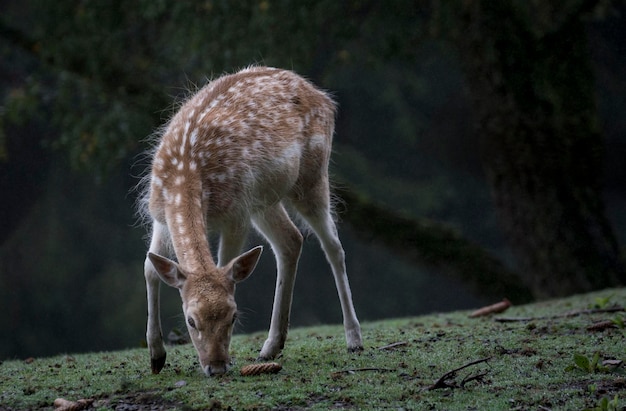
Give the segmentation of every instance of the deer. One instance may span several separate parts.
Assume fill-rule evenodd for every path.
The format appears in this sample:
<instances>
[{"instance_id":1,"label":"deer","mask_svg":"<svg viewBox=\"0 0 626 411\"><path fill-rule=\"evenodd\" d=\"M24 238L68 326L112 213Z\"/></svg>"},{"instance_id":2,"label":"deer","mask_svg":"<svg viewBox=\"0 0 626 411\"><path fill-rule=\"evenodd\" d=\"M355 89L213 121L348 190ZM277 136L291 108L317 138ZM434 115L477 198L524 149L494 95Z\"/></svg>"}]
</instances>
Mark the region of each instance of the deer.
<instances>
[{"instance_id":1,"label":"deer","mask_svg":"<svg viewBox=\"0 0 626 411\"><path fill-rule=\"evenodd\" d=\"M179 290L187 330L197 353L201 369L208 376L225 374L233 364L229 352L234 325L238 316L235 294L236 285L249 277L257 264L263 247L257 246L241 254L251 227L260 233L271 246L277 265L276 285L268 335L260 351L259 361L274 359L284 348L288 331L295 278L304 238L294 221L302 220L318 239L333 274L342 312L346 343L349 351L356 352L363 350L361 330L355 311L346 270L345 253L339 238L332 208L328 168L334 131L336 104L331 97L308 80L289 70L258 66L253 66L214 79L186 100L157 135L152 151L143 200L151 225L149 248L144 265L148 307L146 339L150 354L152 372L157 375L165 365L166 355L161 326L159 296L161 282ZM219 235L216 264L210 248L209 235Z\"/></svg>"}]
</instances>

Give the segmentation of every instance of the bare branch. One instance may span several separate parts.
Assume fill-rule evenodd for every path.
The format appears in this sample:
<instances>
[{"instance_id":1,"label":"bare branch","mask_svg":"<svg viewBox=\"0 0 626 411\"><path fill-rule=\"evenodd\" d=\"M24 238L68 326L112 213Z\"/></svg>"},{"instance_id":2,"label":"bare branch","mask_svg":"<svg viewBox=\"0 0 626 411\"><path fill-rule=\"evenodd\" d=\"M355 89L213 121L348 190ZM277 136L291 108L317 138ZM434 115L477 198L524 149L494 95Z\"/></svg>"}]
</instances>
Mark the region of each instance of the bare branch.
<instances>
[{"instance_id":1,"label":"bare branch","mask_svg":"<svg viewBox=\"0 0 626 411\"><path fill-rule=\"evenodd\" d=\"M409 342L403 341L400 342L397 342L390 344L384 346L378 347L378 350L388 350L393 349L399 347L407 346Z\"/></svg>"},{"instance_id":2,"label":"bare branch","mask_svg":"<svg viewBox=\"0 0 626 411\"><path fill-rule=\"evenodd\" d=\"M588 315L602 313L609 313L622 312L626 311L626 308L621 306L613 306L608 308L600 309L594 309L574 310L559 314L548 316L524 317L502 317L494 318L495 321L504 323L511 322L526 322L530 321L551 319L566 318L574 317L582 315Z\"/></svg>"},{"instance_id":3,"label":"bare branch","mask_svg":"<svg viewBox=\"0 0 626 411\"><path fill-rule=\"evenodd\" d=\"M481 359L472 361L467 363L460 367L447 372L441 377L432 385L427 388L427 390L432 390L444 388L457 388L457 385L453 383L451 384L445 381L455 378L457 372L474 365L485 363L493 357L486 357ZM466 383L473 380L477 380L483 377L486 373L485 373L474 375L476 376L466 377L461 383L461 387Z\"/></svg>"}]
</instances>

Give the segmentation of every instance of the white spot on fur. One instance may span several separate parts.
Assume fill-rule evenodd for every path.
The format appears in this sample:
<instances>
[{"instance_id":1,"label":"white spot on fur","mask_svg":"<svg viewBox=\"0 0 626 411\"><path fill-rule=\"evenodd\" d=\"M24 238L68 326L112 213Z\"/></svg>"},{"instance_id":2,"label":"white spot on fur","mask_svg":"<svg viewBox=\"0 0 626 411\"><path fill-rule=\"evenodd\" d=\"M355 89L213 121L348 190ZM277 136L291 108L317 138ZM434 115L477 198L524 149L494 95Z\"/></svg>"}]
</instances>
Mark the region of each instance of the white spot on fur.
<instances>
[{"instance_id":1,"label":"white spot on fur","mask_svg":"<svg viewBox=\"0 0 626 411\"><path fill-rule=\"evenodd\" d=\"M327 142L327 141L326 137L322 134L315 134L310 138L309 142L310 146L314 148L322 148L326 146Z\"/></svg>"},{"instance_id":2,"label":"white spot on fur","mask_svg":"<svg viewBox=\"0 0 626 411\"><path fill-rule=\"evenodd\" d=\"M152 177L152 182L158 187L163 187L163 180L160 178L154 175Z\"/></svg>"},{"instance_id":3,"label":"white spot on fur","mask_svg":"<svg viewBox=\"0 0 626 411\"><path fill-rule=\"evenodd\" d=\"M194 129L191 135L190 140L190 144L191 146L195 146L197 141L198 135L198 130L196 129Z\"/></svg>"},{"instance_id":4,"label":"white spot on fur","mask_svg":"<svg viewBox=\"0 0 626 411\"><path fill-rule=\"evenodd\" d=\"M286 161L290 162L294 159L296 159L300 157L301 153L301 145L297 141L292 143L285 148L283 152L283 157Z\"/></svg>"},{"instance_id":5,"label":"white spot on fur","mask_svg":"<svg viewBox=\"0 0 626 411\"><path fill-rule=\"evenodd\" d=\"M179 225L182 225L184 221L183 215L179 212L180 213L176 213L175 218L176 223ZM180 232L180 228L184 228L181 226L180 226L179 230Z\"/></svg>"},{"instance_id":6,"label":"white spot on fur","mask_svg":"<svg viewBox=\"0 0 626 411\"><path fill-rule=\"evenodd\" d=\"M187 141L187 132L185 132L182 136L181 146L184 147L186 145Z\"/></svg>"},{"instance_id":7,"label":"white spot on fur","mask_svg":"<svg viewBox=\"0 0 626 411\"><path fill-rule=\"evenodd\" d=\"M212 109L214 108L224 100L225 96L226 95L220 94L212 101L205 111L207 112ZM202 117L204 117L205 113L203 113Z\"/></svg>"}]
</instances>

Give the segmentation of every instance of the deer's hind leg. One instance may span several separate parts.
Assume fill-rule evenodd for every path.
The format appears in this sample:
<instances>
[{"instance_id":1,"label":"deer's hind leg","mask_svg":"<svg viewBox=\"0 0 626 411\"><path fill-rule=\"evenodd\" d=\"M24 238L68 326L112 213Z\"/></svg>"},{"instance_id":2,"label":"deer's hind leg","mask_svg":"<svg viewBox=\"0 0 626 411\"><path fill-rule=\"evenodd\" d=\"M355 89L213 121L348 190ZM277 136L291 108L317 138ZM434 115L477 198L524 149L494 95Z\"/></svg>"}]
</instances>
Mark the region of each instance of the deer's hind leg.
<instances>
[{"instance_id":1,"label":"deer's hind leg","mask_svg":"<svg viewBox=\"0 0 626 411\"><path fill-rule=\"evenodd\" d=\"M268 338L265 342L260 353L260 358L267 359L276 357L283 348L287 335L294 286L298 262L303 242L303 236L291 220L282 204L278 203L260 214L253 216L253 222L256 229L261 232L270 244L276 259L277 267L277 273L276 286L270 328Z\"/></svg>"},{"instance_id":2,"label":"deer's hind leg","mask_svg":"<svg viewBox=\"0 0 626 411\"><path fill-rule=\"evenodd\" d=\"M161 281L154 267L147 256L144 265L144 272L146 283L148 310L148 315L146 339L150 352L152 374L158 374L164 366L166 358L166 353L162 335L162 330L160 314L160 285ZM166 226L154 220L151 241L149 251L154 254L163 255L167 254L169 237Z\"/></svg>"},{"instance_id":3,"label":"deer's hind leg","mask_svg":"<svg viewBox=\"0 0 626 411\"><path fill-rule=\"evenodd\" d=\"M313 188L309 190L301 197L293 200L293 205L301 216L310 226L320 241L321 246L330 265L333 273L337 290L341 304L345 334L348 350L352 352L362 350L363 346L360 325L354 308L351 291L347 275L345 261L345 253L339 238L336 226L331 212L328 180L324 178Z\"/></svg>"}]
</instances>

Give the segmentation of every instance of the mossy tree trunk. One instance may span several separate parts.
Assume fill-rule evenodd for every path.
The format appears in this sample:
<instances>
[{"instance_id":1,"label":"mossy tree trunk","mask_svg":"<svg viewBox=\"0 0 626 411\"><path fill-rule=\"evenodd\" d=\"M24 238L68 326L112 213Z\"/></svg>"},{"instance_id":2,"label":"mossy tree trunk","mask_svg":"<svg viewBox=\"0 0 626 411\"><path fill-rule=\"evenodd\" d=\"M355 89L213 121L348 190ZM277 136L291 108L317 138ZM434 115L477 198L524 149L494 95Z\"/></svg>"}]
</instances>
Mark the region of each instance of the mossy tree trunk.
<instances>
[{"instance_id":1,"label":"mossy tree trunk","mask_svg":"<svg viewBox=\"0 0 626 411\"><path fill-rule=\"evenodd\" d=\"M553 10L548 2L524 2L505 0L464 2L459 34L454 39L460 50L478 120L478 131L482 140L483 159L501 222L522 265L522 274L536 296L559 296L626 283L625 271L619 256L619 248L604 211L601 186L603 143L599 130L594 97L592 71L583 16L594 4L590 2L569 1L568 6Z\"/></svg>"},{"instance_id":2,"label":"mossy tree trunk","mask_svg":"<svg viewBox=\"0 0 626 411\"><path fill-rule=\"evenodd\" d=\"M346 211L340 216L364 239L382 244L396 255L412 263L433 267L452 278L459 280L475 295L488 300L492 300L507 297L515 303L522 303L531 301L533 297L528 287L524 285L517 274L509 270L498 260L481 247L468 240L452 229L442 224L426 219L417 219L406 217L363 197L348 188L336 190L338 195L345 204Z\"/></svg>"}]
</instances>

